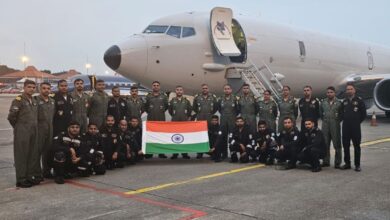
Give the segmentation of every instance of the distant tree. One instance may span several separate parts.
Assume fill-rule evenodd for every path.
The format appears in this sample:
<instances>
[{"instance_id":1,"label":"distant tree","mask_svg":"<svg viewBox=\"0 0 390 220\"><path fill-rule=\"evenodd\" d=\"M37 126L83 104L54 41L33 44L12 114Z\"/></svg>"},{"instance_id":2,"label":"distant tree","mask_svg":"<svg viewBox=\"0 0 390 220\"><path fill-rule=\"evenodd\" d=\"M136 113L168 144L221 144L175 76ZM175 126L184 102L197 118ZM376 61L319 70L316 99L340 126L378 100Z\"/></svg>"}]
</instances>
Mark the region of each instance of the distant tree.
<instances>
[{"instance_id":1,"label":"distant tree","mask_svg":"<svg viewBox=\"0 0 390 220\"><path fill-rule=\"evenodd\" d=\"M4 65L0 65L0 75L4 75L10 73L16 72L20 70L17 69L9 68L8 66Z\"/></svg>"},{"instance_id":2,"label":"distant tree","mask_svg":"<svg viewBox=\"0 0 390 220\"><path fill-rule=\"evenodd\" d=\"M44 69L46 70L41 70L41 72L45 72L46 73L51 74L51 70L50 70Z\"/></svg>"}]
</instances>

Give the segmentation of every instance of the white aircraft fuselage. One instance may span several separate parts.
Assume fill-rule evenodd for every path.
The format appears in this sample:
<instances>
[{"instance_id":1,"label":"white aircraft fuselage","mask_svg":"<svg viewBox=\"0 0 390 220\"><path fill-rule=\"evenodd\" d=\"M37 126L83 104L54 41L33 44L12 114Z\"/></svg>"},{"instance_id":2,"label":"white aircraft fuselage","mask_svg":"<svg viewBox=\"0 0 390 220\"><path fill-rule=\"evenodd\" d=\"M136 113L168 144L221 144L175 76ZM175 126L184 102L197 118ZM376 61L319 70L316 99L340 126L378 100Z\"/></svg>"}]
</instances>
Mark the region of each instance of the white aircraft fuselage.
<instances>
[{"instance_id":1,"label":"white aircraft fuselage","mask_svg":"<svg viewBox=\"0 0 390 220\"><path fill-rule=\"evenodd\" d=\"M376 82L383 82L382 90L379 89L376 102L383 110L390 111L390 96L381 94L390 90L390 58L390 48L374 44L360 42L326 35L293 27L280 25L240 16L233 18L240 24L245 40L245 52L246 58L241 62L233 62L229 56L222 55L213 38L213 31L210 22L210 13L202 13L192 12L170 16L156 20L149 25L158 27L168 26L164 33L142 33L134 35L106 51L105 60L108 66L122 75L149 87L154 80L160 81L163 91L173 91L177 85L182 85L188 95L200 92L201 84L208 84L211 92L221 94L223 85L229 82L228 70L243 67L251 63L259 67L267 65L271 71L280 77L280 82L291 87L293 95L301 96L304 85L312 85L314 96L323 96L327 87L332 86L343 88L348 81L361 82L374 82L370 87L361 87L365 89L370 89L368 98L375 98L373 91ZM171 26L177 26L182 28L182 35L176 36L168 31ZM192 27L195 31L195 35L184 37L184 27Z\"/></svg>"}]
</instances>

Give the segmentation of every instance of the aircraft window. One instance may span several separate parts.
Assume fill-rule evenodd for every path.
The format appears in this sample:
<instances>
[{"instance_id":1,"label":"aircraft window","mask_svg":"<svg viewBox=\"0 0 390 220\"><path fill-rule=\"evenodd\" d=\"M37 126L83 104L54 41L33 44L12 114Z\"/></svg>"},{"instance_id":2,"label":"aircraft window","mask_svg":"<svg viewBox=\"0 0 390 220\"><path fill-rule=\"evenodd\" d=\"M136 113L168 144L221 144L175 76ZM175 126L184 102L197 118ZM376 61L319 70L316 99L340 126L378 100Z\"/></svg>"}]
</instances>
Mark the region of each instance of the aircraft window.
<instances>
[{"instance_id":1,"label":"aircraft window","mask_svg":"<svg viewBox=\"0 0 390 220\"><path fill-rule=\"evenodd\" d=\"M183 27L182 36L183 38L193 36L195 35L195 29L191 27Z\"/></svg>"},{"instance_id":2,"label":"aircraft window","mask_svg":"<svg viewBox=\"0 0 390 220\"><path fill-rule=\"evenodd\" d=\"M172 37L180 38L181 32L181 27L179 26L171 26L167 32L167 35L174 36Z\"/></svg>"},{"instance_id":3,"label":"aircraft window","mask_svg":"<svg viewBox=\"0 0 390 220\"><path fill-rule=\"evenodd\" d=\"M304 42L303 41L299 41L300 55L301 57L305 57L306 56L306 52Z\"/></svg>"},{"instance_id":4,"label":"aircraft window","mask_svg":"<svg viewBox=\"0 0 390 220\"><path fill-rule=\"evenodd\" d=\"M168 28L168 26L154 25L149 25L144 31L143 33L165 33Z\"/></svg>"}]
</instances>

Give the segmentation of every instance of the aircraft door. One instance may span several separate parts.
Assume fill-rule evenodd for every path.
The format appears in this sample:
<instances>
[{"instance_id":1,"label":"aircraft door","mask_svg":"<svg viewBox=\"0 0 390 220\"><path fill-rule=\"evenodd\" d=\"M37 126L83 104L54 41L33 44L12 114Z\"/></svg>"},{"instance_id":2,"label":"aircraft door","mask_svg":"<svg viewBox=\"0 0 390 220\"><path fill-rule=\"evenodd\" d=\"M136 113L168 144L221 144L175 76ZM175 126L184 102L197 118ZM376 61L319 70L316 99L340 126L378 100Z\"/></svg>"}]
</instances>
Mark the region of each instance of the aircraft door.
<instances>
[{"instance_id":1,"label":"aircraft door","mask_svg":"<svg viewBox=\"0 0 390 220\"><path fill-rule=\"evenodd\" d=\"M240 56L241 53L236 44L234 40L232 29L232 24L233 14L232 9L219 7L212 8L210 19L210 24L212 39L215 47L219 54L223 56Z\"/></svg>"}]
</instances>

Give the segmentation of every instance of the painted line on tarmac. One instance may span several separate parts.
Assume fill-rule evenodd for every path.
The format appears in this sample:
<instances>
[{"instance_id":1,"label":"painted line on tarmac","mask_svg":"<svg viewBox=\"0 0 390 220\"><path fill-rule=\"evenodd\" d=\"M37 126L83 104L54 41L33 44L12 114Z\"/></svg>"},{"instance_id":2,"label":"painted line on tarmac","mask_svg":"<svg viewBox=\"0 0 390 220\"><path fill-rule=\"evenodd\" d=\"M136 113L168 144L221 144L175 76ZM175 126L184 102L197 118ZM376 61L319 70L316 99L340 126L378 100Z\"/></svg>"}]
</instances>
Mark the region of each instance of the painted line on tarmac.
<instances>
[{"instance_id":1,"label":"painted line on tarmac","mask_svg":"<svg viewBox=\"0 0 390 220\"><path fill-rule=\"evenodd\" d=\"M386 138L384 138L372 141L363 142L361 145L363 147L369 146L382 143L389 142L390 142L390 137Z\"/></svg>"},{"instance_id":2,"label":"painted line on tarmac","mask_svg":"<svg viewBox=\"0 0 390 220\"><path fill-rule=\"evenodd\" d=\"M13 130L13 128L0 128L0 131L4 131Z\"/></svg>"},{"instance_id":3,"label":"painted line on tarmac","mask_svg":"<svg viewBox=\"0 0 390 220\"><path fill-rule=\"evenodd\" d=\"M207 213L202 211L193 209L188 207L185 207L167 203L154 200L137 196L135 195L129 195L123 192L119 192L106 189L98 188L92 185L87 184L69 180L65 182L68 183L74 186L82 188L89 189L94 191L108 194L125 198L136 200L136 201L151 205L167 208L185 212L191 214L191 215L180 218L179 220L187 220L199 218L207 215Z\"/></svg>"},{"instance_id":4,"label":"painted line on tarmac","mask_svg":"<svg viewBox=\"0 0 390 220\"><path fill-rule=\"evenodd\" d=\"M262 164L258 164L260 165L255 165L242 168L234 169L233 170L216 173L211 174L194 178L188 180L173 182L150 187L143 188L131 191L126 192L125 194L128 195L133 195L148 192L162 189L180 185L196 182L217 177L233 174L241 172L258 168L262 168L266 166Z\"/></svg>"}]
</instances>

